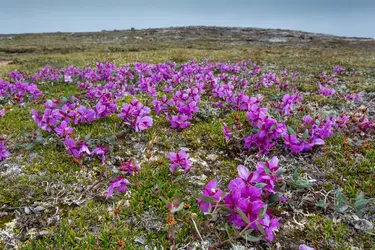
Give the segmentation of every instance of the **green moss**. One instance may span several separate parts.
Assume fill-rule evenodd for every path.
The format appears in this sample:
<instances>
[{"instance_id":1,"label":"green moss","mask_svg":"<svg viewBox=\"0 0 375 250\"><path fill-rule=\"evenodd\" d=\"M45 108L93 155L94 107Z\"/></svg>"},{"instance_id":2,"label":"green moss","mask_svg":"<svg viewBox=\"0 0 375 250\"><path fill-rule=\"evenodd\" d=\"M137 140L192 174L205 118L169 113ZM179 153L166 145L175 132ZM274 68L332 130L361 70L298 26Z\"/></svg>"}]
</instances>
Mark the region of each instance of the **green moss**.
<instances>
[{"instance_id":1,"label":"green moss","mask_svg":"<svg viewBox=\"0 0 375 250\"><path fill-rule=\"evenodd\" d=\"M328 177L334 181L335 183L343 188L347 196L354 199L360 192L364 192L368 197L373 197L375 194L373 187L374 184L373 179L375 175L375 169L373 163L375 159L375 154L373 151L369 150L364 151L365 158L355 161L353 157L349 158L348 157L344 146L345 136L336 135L326 139L326 150L322 152L320 156L315 157L315 162L326 172ZM353 154L350 150L349 154Z\"/></svg>"},{"instance_id":2,"label":"green moss","mask_svg":"<svg viewBox=\"0 0 375 250\"><path fill-rule=\"evenodd\" d=\"M38 84L38 88L41 90L46 97L46 99L60 99L64 97L68 98L72 96L79 96L81 93L81 91L77 84L73 83L47 82L42 84Z\"/></svg>"},{"instance_id":3,"label":"green moss","mask_svg":"<svg viewBox=\"0 0 375 250\"><path fill-rule=\"evenodd\" d=\"M326 97L322 95L309 95L304 97L304 101L307 103L311 102L316 103L320 105L333 105L338 106L342 105L346 103L345 99L336 97Z\"/></svg>"},{"instance_id":4,"label":"green moss","mask_svg":"<svg viewBox=\"0 0 375 250\"><path fill-rule=\"evenodd\" d=\"M170 243L166 240L166 236L168 227L165 223L168 212L167 205L159 198L162 196L169 200L174 197L181 196L184 201L194 205L188 210L183 210L176 213L175 216L179 224L183 222L187 224L177 230L177 240L180 242L191 240L193 227L189 224L190 212L198 213L198 208L194 202L195 201L193 196L186 195L186 190L190 184L184 180L183 175L181 180L171 178L168 164L164 161L160 163L154 162L146 163L142 165L142 171L136 176L129 179L132 183L131 191L126 195L122 194L115 196L114 200L121 200L124 205L124 200L128 200L129 207L120 207L120 213L118 217L114 217L113 213L108 212L108 207L116 208L110 203L105 203L90 201L83 206L69 210L66 216L61 222L59 227L50 228L53 232L53 236L26 243L25 248L44 248L50 246L66 249L89 249L94 247L98 247L107 249L116 248L118 240L125 240L127 247L138 248L139 246L135 241L136 237L144 237L146 245L149 245L169 247ZM145 225L153 222L153 220L162 226L163 230L149 230Z\"/></svg>"},{"instance_id":5,"label":"green moss","mask_svg":"<svg viewBox=\"0 0 375 250\"><path fill-rule=\"evenodd\" d=\"M80 124L79 126L75 126L74 129L74 133L80 137L82 139L86 137L84 136L90 135L91 139L92 138L98 139L119 134L121 130L125 128L127 126L123 124L123 120L115 115L111 115L111 116L101 119L98 120L93 123Z\"/></svg>"},{"instance_id":6,"label":"green moss","mask_svg":"<svg viewBox=\"0 0 375 250\"><path fill-rule=\"evenodd\" d=\"M119 146L110 156L132 157L132 143L136 142L147 145L155 139L154 152L161 160L148 162L143 158L142 170L138 175L128 178L132 184L128 193L106 200L97 197L75 208L59 204L64 211L60 225L46 228L54 234L45 238L25 242L23 249L118 249L118 240L124 240L126 249L138 249L143 247L135 242L136 237L143 237L148 246L169 248L171 244L166 239L168 227L165 220L169 210L159 197L170 198L182 195L183 200L191 204L191 209L180 211L175 215L178 223L176 241L181 245L195 240L195 230L190 220L190 213L197 213L198 228L202 228L206 218L199 211L194 197L202 189L179 172L172 179L165 152L176 151L182 146L191 147L191 156L201 151L227 150L229 156L231 149L225 142L221 129L222 123L233 124L235 114L223 112L219 115L211 114L204 118L193 120L190 127L182 131L172 129L164 116L153 116L154 126L141 133L137 133L123 125L121 119L114 115L90 124L82 124L74 128L74 134L81 139L90 133L92 139L103 139L108 136L116 135ZM277 45L231 45L208 40L186 41L152 41L129 39L128 43L97 43L104 39L115 40L113 34L105 33L79 37L63 33L52 35L18 35L12 41L0 40L0 56L14 63L0 67L0 75L6 75L10 70L35 71L47 64L58 68L74 65L80 67L106 61L120 65L137 62L157 63L172 60L179 62L190 60L235 61L252 59L264 66L271 65L276 70L283 69L300 73L300 77L289 84L303 92L309 92L304 99L303 104L313 103L338 107L346 101L336 95L332 98L317 95L318 87L314 77L322 71L332 72L332 65L337 64L364 72L363 76L344 79L351 92L363 91L374 92L373 75L373 53L369 50L339 46L328 50L315 44L309 48L286 47ZM9 162L19 162L25 175L9 177L0 177L0 204L6 204L14 207L23 206L48 199L46 183L61 185L60 189L72 190L78 182L87 186L96 182L95 177L85 178L79 175L81 168L87 169L93 177L99 172L109 177L111 172L96 159L76 163L67 153L61 142L51 140L30 150L13 148L13 143L19 140L24 131L32 132L37 128L31 117L31 109L41 109L43 100L27 103L25 109L14 104L4 117L0 118L0 136L6 135L10 142L10 149L14 156ZM328 139L324 150L315 154L315 161L326 178L324 189L329 190L341 185L348 197L353 199L361 190L369 197L375 197L373 185L375 156L372 150L362 151L363 159L355 161L346 158L343 136L334 136ZM368 237L352 230L344 224L317 215L309 218L304 231L294 234L296 240L310 241L319 249L347 249L353 246L363 249L370 249L373 245ZM82 94L76 84L46 82L38 85L48 99ZM241 163L229 157L219 156L217 174L223 177L222 185L237 175L237 165ZM264 105L284 94L275 87L267 88L249 88L248 95L261 93L265 96ZM118 217L113 217L107 208L114 208L120 200L129 200L129 207L122 207ZM306 111L300 111L287 121L296 131ZM148 106L152 106L150 97L138 94L138 100ZM144 222L160 224L162 229L148 229ZM117 102L119 106L132 100L130 95ZM245 123L245 112L239 112L239 120ZM251 134L251 127L246 127L244 134ZM29 161L28 156L35 153L37 157ZM17 154L24 154L21 160L17 160ZM225 233L218 232L221 238L225 239ZM204 236L213 234L211 228ZM102 192L106 188L105 184L100 187ZM203 95L201 106L205 100Z\"/></svg>"},{"instance_id":7,"label":"green moss","mask_svg":"<svg viewBox=\"0 0 375 250\"><path fill-rule=\"evenodd\" d=\"M6 216L0 217L0 229L4 229L7 223L11 222L15 217L14 215L10 215Z\"/></svg>"},{"instance_id":8,"label":"green moss","mask_svg":"<svg viewBox=\"0 0 375 250\"><path fill-rule=\"evenodd\" d=\"M45 146L40 147L37 151L37 156L32 162L25 166L24 172L25 171L30 174L37 174L41 172L47 171L49 174L66 173L70 171L76 171L80 169L78 164L74 162L72 157L68 155L64 146L57 142L53 145L48 145L48 147L43 147Z\"/></svg>"},{"instance_id":9,"label":"green moss","mask_svg":"<svg viewBox=\"0 0 375 250\"><path fill-rule=\"evenodd\" d=\"M187 128L182 131L182 135L186 138L188 145L193 148L203 147L204 145L207 149L211 149L215 148L220 149L224 148L225 144L224 137L222 131L222 125L220 122L210 119L210 120L198 122Z\"/></svg>"},{"instance_id":10,"label":"green moss","mask_svg":"<svg viewBox=\"0 0 375 250\"><path fill-rule=\"evenodd\" d=\"M6 115L4 117L0 117L0 135L3 134L14 137L19 138L25 130L26 131L30 132L36 129L36 125L32 119L31 112L31 108L29 107L21 108L18 106L12 106L12 109L6 111Z\"/></svg>"},{"instance_id":11,"label":"green moss","mask_svg":"<svg viewBox=\"0 0 375 250\"><path fill-rule=\"evenodd\" d=\"M365 249L369 249L375 242L369 235L359 234L356 233L341 222L336 222L336 223L332 220L319 215L315 215L308 218L307 222L303 231L305 238L312 242L310 246L316 247L318 249L350 249L354 248Z\"/></svg>"}]
</instances>

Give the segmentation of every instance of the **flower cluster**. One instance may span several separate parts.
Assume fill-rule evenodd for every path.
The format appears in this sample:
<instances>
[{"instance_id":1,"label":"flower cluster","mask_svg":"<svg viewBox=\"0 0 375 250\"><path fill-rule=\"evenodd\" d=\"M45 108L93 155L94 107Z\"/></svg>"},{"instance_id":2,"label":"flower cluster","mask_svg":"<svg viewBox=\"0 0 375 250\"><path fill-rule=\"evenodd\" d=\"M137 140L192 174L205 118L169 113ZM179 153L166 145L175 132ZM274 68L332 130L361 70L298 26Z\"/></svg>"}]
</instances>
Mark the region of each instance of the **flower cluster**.
<instances>
[{"instance_id":1,"label":"flower cluster","mask_svg":"<svg viewBox=\"0 0 375 250\"><path fill-rule=\"evenodd\" d=\"M303 126L304 132L302 136L298 136L294 131L290 130L288 134L283 135L284 143L287 148L291 149L292 152L296 153L308 151L311 151L314 146L321 145L325 144L324 139L332 135L333 135L334 123L334 119L324 119L320 121L318 120L316 121L308 115L303 117Z\"/></svg>"},{"instance_id":2,"label":"flower cluster","mask_svg":"<svg viewBox=\"0 0 375 250\"><path fill-rule=\"evenodd\" d=\"M244 145L245 149L261 149L259 153L266 153L279 141L280 137L286 133L287 129L284 121L280 123L276 120L272 118L268 115L268 109L262 107L258 104L253 104L247 112L246 117L251 125L257 128L257 132L243 139L245 143Z\"/></svg>"},{"instance_id":3,"label":"flower cluster","mask_svg":"<svg viewBox=\"0 0 375 250\"><path fill-rule=\"evenodd\" d=\"M319 85L319 94L329 97L335 94L336 92L334 88L328 88L330 87L326 84L322 85Z\"/></svg>"},{"instance_id":4,"label":"flower cluster","mask_svg":"<svg viewBox=\"0 0 375 250\"><path fill-rule=\"evenodd\" d=\"M302 101L302 94L299 93L294 95L286 94L282 97L281 101L275 105L275 108L280 110L280 113L285 116L290 116L294 106L297 104L300 104Z\"/></svg>"},{"instance_id":5,"label":"flower cluster","mask_svg":"<svg viewBox=\"0 0 375 250\"><path fill-rule=\"evenodd\" d=\"M263 87L269 88L275 84L279 84L280 82L279 78L277 77L275 73L266 73L268 74L263 74L263 77L261 81L258 85L258 86L263 85Z\"/></svg>"},{"instance_id":6,"label":"flower cluster","mask_svg":"<svg viewBox=\"0 0 375 250\"><path fill-rule=\"evenodd\" d=\"M98 117L96 110L80 105L80 100L73 98L64 103L54 100L47 100L45 104L45 110L41 115L37 110L32 110L32 118L40 129L53 133L54 132L57 136L61 137L68 152L68 154L77 159L84 155L91 156L98 156L104 164L106 158L105 155L109 152L108 147L104 147L101 145L93 145L89 146L87 141L75 141L73 134L74 131L73 126L83 123L94 122Z\"/></svg>"},{"instance_id":7,"label":"flower cluster","mask_svg":"<svg viewBox=\"0 0 375 250\"><path fill-rule=\"evenodd\" d=\"M128 186L126 185L130 185L130 182L126 179L122 177L118 177L118 178L111 180L107 191L106 197L109 198L111 195L112 197L113 192L116 191L120 193L122 192L126 192L128 190Z\"/></svg>"},{"instance_id":8,"label":"flower cluster","mask_svg":"<svg viewBox=\"0 0 375 250\"><path fill-rule=\"evenodd\" d=\"M125 173L130 175L134 175L136 173L140 171L140 166L135 160L131 159L128 161L123 163L121 167L120 166L119 171L121 171Z\"/></svg>"},{"instance_id":9,"label":"flower cluster","mask_svg":"<svg viewBox=\"0 0 375 250\"><path fill-rule=\"evenodd\" d=\"M153 100L153 104L155 108L155 112L159 115L162 111L165 114L170 123L172 128L183 129L191 125L189 121L193 119L193 115L198 112L198 105L200 101L200 92L199 88L195 87L196 88L188 88L181 90L175 92L169 101L164 94L161 100L155 99Z\"/></svg>"},{"instance_id":10,"label":"flower cluster","mask_svg":"<svg viewBox=\"0 0 375 250\"><path fill-rule=\"evenodd\" d=\"M183 168L185 173L187 173L191 167L192 165L191 161L189 159L189 154L184 151L185 150L180 150L180 151L176 153L172 152L168 153L168 157L170 161L170 170L172 174L174 173L176 169L180 167Z\"/></svg>"},{"instance_id":11,"label":"flower cluster","mask_svg":"<svg viewBox=\"0 0 375 250\"><path fill-rule=\"evenodd\" d=\"M9 157L10 154L6 147L6 145L3 139L1 137L0 140L0 161L4 160Z\"/></svg>"},{"instance_id":12,"label":"flower cluster","mask_svg":"<svg viewBox=\"0 0 375 250\"><path fill-rule=\"evenodd\" d=\"M345 73L345 69L344 68L339 66L340 65L336 65L335 67L334 65L333 71L335 74L339 74L343 75Z\"/></svg>"},{"instance_id":13,"label":"flower cluster","mask_svg":"<svg viewBox=\"0 0 375 250\"><path fill-rule=\"evenodd\" d=\"M13 100L17 102L21 102L24 101L25 96L30 95L33 99L37 99L42 93L35 84L31 83L17 81L17 82L13 83L1 80L0 81L0 97L10 100ZM17 79L20 77L16 77Z\"/></svg>"},{"instance_id":14,"label":"flower cluster","mask_svg":"<svg viewBox=\"0 0 375 250\"><path fill-rule=\"evenodd\" d=\"M280 226L280 219L273 216L270 207L272 201L284 201L284 199L277 189L277 183L283 180L282 174L284 170L278 166L278 161L277 157L273 157L269 162L258 162L255 171L251 171L243 165L238 166L238 177L230 181L227 194L217 187L217 183L216 179L211 180L204 189L202 194L197 201L202 212L208 214L217 212L217 208L223 208L228 214L228 220L236 226L242 228L254 230L261 230L265 232L265 238L271 242L274 237L274 233Z\"/></svg>"},{"instance_id":15,"label":"flower cluster","mask_svg":"<svg viewBox=\"0 0 375 250\"><path fill-rule=\"evenodd\" d=\"M118 116L122 118L125 122L127 124L128 124L135 129L136 132L141 131L146 129L152 126L153 122L152 118L149 115L151 111L150 108L147 107L140 103L134 96L130 104L124 104L121 110L121 112Z\"/></svg>"},{"instance_id":16,"label":"flower cluster","mask_svg":"<svg viewBox=\"0 0 375 250\"><path fill-rule=\"evenodd\" d=\"M345 99L351 101L361 101L361 97L362 93L358 92L360 93L352 93L345 96Z\"/></svg>"},{"instance_id":17,"label":"flower cluster","mask_svg":"<svg viewBox=\"0 0 375 250\"><path fill-rule=\"evenodd\" d=\"M320 145L324 143L324 138L307 128L294 134L286 125L289 116L292 116L297 104L301 104L302 96L295 88L291 89L292 93L285 93L289 89L289 81L295 80L298 74L285 71L274 73L264 73L259 66L249 61L232 64L226 63L213 63L207 62L197 63L193 61L179 65L172 63L150 64L138 63L131 67L127 65L119 67L109 63L98 63L93 67L87 67L82 69L72 66L59 70L47 66L31 76L15 71L11 73L11 79L16 82L37 81L59 81L77 84L86 94L66 102L50 100L46 102L45 109L40 114L34 110L33 117L37 124L44 130L55 133L64 139L69 138L75 141L70 148L72 152L81 142L74 137L74 127L82 123L90 123L102 118L115 114L123 118L124 122L139 132L152 126L151 109L143 105L135 98L128 104L124 104L118 115L117 108L117 101L125 96L137 94L145 94L152 98L153 110L158 115L164 114L172 128L184 129L190 126L192 121L198 112L200 103L203 96L212 102L212 106L225 111L246 112L246 123L237 119L233 124L223 125L223 131L226 142L233 138L239 138L244 141L244 148L258 150L262 153L268 153L274 146L283 144L293 152L299 152L311 150L315 145ZM263 95L247 96L248 88L260 86L269 88L275 85L282 94L281 100L275 102L267 107L262 105ZM321 95L332 96L335 92L333 87L338 81L336 75L341 74L346 70L336 66L332 76L322 71L319 82ZM99 148L95 151L96 145L90 145L87 152L97 152L102 160L107 147ZM345 97L349 100L359 100L359 94L352 94ZM360 126L365 132L372 126L365 122ZM269 107L274 107L282 114L281 118ZM244 131L251 131L251 134L243 135ZM166 94L160 96L161 91Z\"/></svg>"},{"instance_id":18,"label":"flower cluster","mask_svg":"<svg viewBox=\"0 0 375 250\"><path fill-rule=\"evenodd\" d=\"M128 185L130 185L130 182L125 178L128 174L128 176L132 176L136 173L140 171L140 166L135 160L131 159L129 159L129 161L123 163L119 170L121 174L121 175L114 179L109 181L109 188L108 186L106 197L108 198L113 195L114 190L115 191L119 193L125 192L128 191Z\"/></svg>"}]
</instances>

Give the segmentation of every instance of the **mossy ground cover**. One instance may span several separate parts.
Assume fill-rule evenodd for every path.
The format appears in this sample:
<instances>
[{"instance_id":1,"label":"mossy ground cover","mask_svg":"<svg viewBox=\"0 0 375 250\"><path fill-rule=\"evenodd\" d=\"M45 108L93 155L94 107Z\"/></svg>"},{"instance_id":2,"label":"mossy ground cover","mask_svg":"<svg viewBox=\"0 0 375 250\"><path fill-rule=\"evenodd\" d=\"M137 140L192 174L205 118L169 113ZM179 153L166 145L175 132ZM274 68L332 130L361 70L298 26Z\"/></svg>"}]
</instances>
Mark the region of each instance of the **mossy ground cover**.
<instances>
[{"instance_id":1,"label":"mossy ground cover","mask_svg":"<svg viewBox=\"0 0 375 250\"><path fill-rule=\"evenodd\" d=\"M160 197L170 200L181 196L187 206L176 214L176 242L180 248L202 247L193 220L205 240L210 243L225 240L233 229L227 227L224 221L209 223L199 210L195 199L209 179L218 178L223 180L222 186L236 175L236 167L246 159L249 166L261 159L250 152L237 151L226 144L221 129L222 122L230 123L238 113L210 113L209 109L204 109L190 127L180 132L171 128L164 116L154 116L154 126L140 134L124 129L119 118L114 115L91 124L84 124L77 127L77 133L83 136L89 134L97 139L115 135L117 140L113 154L108 164L102 165L98 159L85 162L73 161L62 145L47 139L31 148L23 146L23 132L33 133L37 128L30 115L31 109L42 109L43 101L39 100L20 106L6 106L7 116L0 118L0 136L6 136L14 141L11 158L0 164L0 228L14 234L1 237L0 246L8 248L17 245L22 249L112 249L169 248L172 244L168 237L171 225L167 224L168 208ZM244 46L219 46L215 43L200 41L179 44L174 42L143 42L139 45L97 45L90 47L77 38L70 40L65 47L57 41L34 37L33 44L26 45L22 37L11 46L2 44L3 48L18 50L3 57L10 63L0 65L0 73L5 80L9 71L16 69L25 72L34 72L47 64L54 67L83 66L106 61L120 65L128 63L143 62L155 63L168 61L185 62L189 60L235 61L252 59L265 68L298 72L304 79L292 84L302 92L311 93L304 98L305 109L297 112L301 118L308 110L318 114L324 110L353 111L342 97L328 98L317 94L317 77L321 71L330 71L335 64L360 72L359 77L344 79L351 92L365 91L368 97L362 105L374 105L375 77L374 68L375 48L326 48L319 45L303 48L296 46L286 46L257 44ZM318 249L372 249L375 244L374 231L363 231L355 222L364 217L353 219L355 199L362 191L367 198L375 198L375 142L370 139L365 146L357 147L346 142L349 135L339 134L328 139L323 148L300 156L285 154L282 163L286 165L288 179L298 167L300 178L317 180L312 187L301 189L287 186L288 196L292 203L283 205L279 210L282 226L272 245L266 242L254 243L237 240L233 245L266 249L297 249L299 244L307 244ZM132 185L129 192L105 200L106 181L112 167L118 165L118 160L134 157L142 161L142 169L139 174L130 178ZM176 152L182 147L188 149L194 163L191 172L187 175L178 174L171 178L166 152ZM77 86L47 82L38 86L47 99L77 95L81 92ZM337 212L337 192L341 188L350 208L343 212ZM272 100L277 93L272 89L261 89L266 101ZM364 209L366 221L374 222L374 207ZM146 104L152 103L148 97L140 95L137 99ZM298 119L288 121L293 128L298 128ZM43 207L41 211L34 211L38 206ZM231 248L229 243L224 249Z\"/></svg>"}]
</instances>

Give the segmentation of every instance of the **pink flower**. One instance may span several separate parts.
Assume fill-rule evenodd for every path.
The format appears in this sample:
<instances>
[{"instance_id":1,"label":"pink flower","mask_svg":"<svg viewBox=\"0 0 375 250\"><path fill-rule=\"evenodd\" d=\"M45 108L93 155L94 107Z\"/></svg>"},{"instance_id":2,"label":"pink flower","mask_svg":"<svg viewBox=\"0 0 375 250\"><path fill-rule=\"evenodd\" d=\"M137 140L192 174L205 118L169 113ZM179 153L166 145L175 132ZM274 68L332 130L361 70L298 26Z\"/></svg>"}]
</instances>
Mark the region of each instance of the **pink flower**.
<instances>
[{"instance_id":1,"label":"pink flower","mask_svg":"<svg viewBox=\"0 0 375 250\"><path fill-rule=\"evenodd\" d=\"M79 142L78 145L79 150L79 154L86 153L87 155L91 155L90 149L86 142L84 140L83 142Z\"/></svg>"},{"instance_id":2,"label":"pink flower","mask_svg":"<svg viewBox=\"0 0 375 250\"><path fill-rule=\"evenodd\" d=\"M278 230L280 226L280 224L279 222L281 218L272 218L270 215L266 214L265 215L263 219L259 221L260 225L262 225L266 234L266 238L271 242L273 241L274 237L274 231Z\"/></svg>"},{"instance_id":3,"label":"pink flower","mask_svg":"<svg viewBox=\"0 0 375 250\"><path fill-rule=\"evenodd\" d=\"M152 126L153 122L153 119L149 116L140 117L138 116L136 120L135 129L136 132L144 130Z\"/></svg>"},{"instance_id":4,"label":"pink flower","mask_svg":"<svg viewBox=\"0 0 375 250\"><path fill-rule=\"evenodd\" d=\"M202 196L214 198L218 202L221 198L223 191L217 188L217 181L218 180L214 179L209 182L208 182L203 191ZM209 212L211 209L215 204L196 198L198 199L196 199L199 205L201 211L205 213Z\"/></svg>"},{"instance_id":5,"label":"pink flower","mask_svg":"<svg viewBox=\"0 0 375 250\"><path fill-rule=\"evenodd\" d=\"M66 121L62 121L59 127L56 127L55 130L58 135L62 137L66 137L70 135L71 133L72 135L73 130L72 128L68 126Z\"/></svg>"},{"instance_id":6,"label":"pink flower","mask_svg":"<svg viewBox=\"0 0 375 250\"><path fill-rule=\"evenodd\" d=\"M304 245L301 245L299 246L299 250L315 250L315 248L313 248L303 244Z\"/></svg>"},{"instance_id":7,"label":"pink flower","mask_svg":"<svg viewBox=\"0 0 375 250\"><path fill-rule=\"evenodd\" d=\"M77 148L77 146L74 140L70 138L67 137L64 142L65 146L68 151L69 156L70 155L73 155L75 159L76 158L80 158L80 154Z\"/></svg>"},{"instance_id":8,"label":"pink flower","mask_svg":"<svg viewBox=\"0 0 375 250\"><path fill-rule=\"evenodd\" d=\"M325 85L320 85L319 94L323 95L328 97L334 95L336 91L332 88L329 88L327 84L323 84Z\"/></svg>"},{"instance_id":9,"label":"pink flower","mask_svg":"<svg viewBox=\"0 0 375 250\"><path fill-rule=\"evenodd\" d=\"M234 134L234 132L230 130L229 129L225 123L224 122L222 129L226 142L228 142L233 134Z\"/></svg>"},{"instance_id":10,"label":"pink flower","mask_svg":"<svg viewBox=\"0 0 375 250\"><path fill-rule=\"evenodd\" d=\"M94 155L96 155L100 157L101 159L102 164L104 164L105 160L106 160L106 156L105 156L109 151L108 149L103 147L100 145L95 148L95 150L91 153Z\"/></svg>"},{"instance_id":11,"label":"pink flower","mask_svg":"<svg viewBox=\"0 0 375 250\"><path fill-rule=\"evenodd\" d=\"M127 179L120 177L119 177L115 179L110 181L110 184L108 188L106 196L107 198L111 196L112 196L114 190L115 191L120 192L118 193L124 192L128 190L128 186L127 185L131 184L130 183Z\"/></svg>"},{"instance_id":12,"label":"pink flower","mask_svg":"<svg viewBox=\"0 0 375 250\"><path fill-rule=\"evenodd\" d=\"M178 167L182 167L183 168L185 173L191 168L192 164L190 160L188 159L190 155L183 150L181 150L177 153L170 152L168 155L168 157L170 161L170 170L172 174L173 174Z\"/></svg>"},{"instance_id":13,"label":"pink flower","mask_svg":"<svg viewBox=\"0 0 375 250\"><path fill-rule=\"evenodd\" d=\"M6 147L6 145L2 142L2 138L0 138L0 161L4 160L9 157L10 154Z\"/></svg>"},{"instance_id":14,"label":"pink flower","mask_svg":"<svg viewBox=\"0 0 375 250\"><path fill-rule=\"evenodd\" d=\"M189 117L184 114L180 114L178 115L174 115L170 118L168 117L166 118L170 121L171 125L172 128L183 129L190 126L190 124L192 123L188 122Z\"/></svg>"},{"instance_id":15,"label":"pink flower","mask_svg":"<svg viewBox=\"0 0 375 250\"><path fill-rule=\"evenodd\" d=\"M71 76L67 75L64 75L64 82L72 83L71 82L73 81Z\"/></svg>"},{"instance_id":16,"label":"pink flower","mask_svg":"<svg viewBox=\"0 0 375 250\"><path fill-rule=\"evenodd\" d=\"M120 168L119 167L119 171L123 171L131 175L134 175L135 173L140 171L140 165L134 160L130 159L128 162L124 162Z\"/></svg>"}]
</instances>

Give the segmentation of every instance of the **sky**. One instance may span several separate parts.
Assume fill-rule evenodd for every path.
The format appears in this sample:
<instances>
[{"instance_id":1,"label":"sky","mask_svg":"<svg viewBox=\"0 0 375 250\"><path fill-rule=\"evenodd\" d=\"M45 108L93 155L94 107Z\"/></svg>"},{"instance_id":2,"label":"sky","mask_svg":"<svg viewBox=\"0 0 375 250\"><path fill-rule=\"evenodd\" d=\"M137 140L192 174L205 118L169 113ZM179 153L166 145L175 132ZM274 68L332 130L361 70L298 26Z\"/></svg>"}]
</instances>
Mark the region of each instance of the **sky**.
<instances>
[{"instance_id":1,"label":"sky","mask_svg":"<svg viewBox=\"0 0 375 250\"><path fill-rule=\"evenodd\" d=\"M135 29L169 27L197 25L218 26L229 26L288 29L345 36L368 37L375 38L375 0L132 0L36 0L0 0L0 34L52 32L78 32L137 28Z\"/></svg>"}]
</instances>

